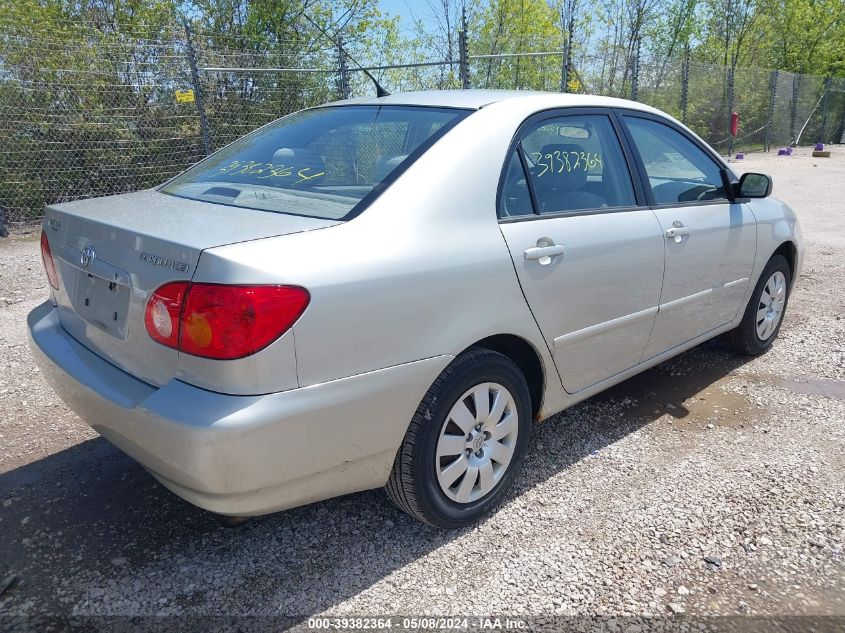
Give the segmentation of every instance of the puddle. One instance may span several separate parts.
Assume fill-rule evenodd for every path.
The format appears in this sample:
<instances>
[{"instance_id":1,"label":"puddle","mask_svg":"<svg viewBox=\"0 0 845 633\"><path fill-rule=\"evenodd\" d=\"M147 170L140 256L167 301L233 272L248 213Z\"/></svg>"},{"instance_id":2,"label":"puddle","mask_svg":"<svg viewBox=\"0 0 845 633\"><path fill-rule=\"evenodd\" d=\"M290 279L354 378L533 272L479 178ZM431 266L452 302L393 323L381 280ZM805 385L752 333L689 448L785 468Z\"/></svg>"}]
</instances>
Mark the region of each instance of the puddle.
<instances>
[{"instance_id":1,"label":"puddle","mask_svg":"<svg viewBox=\"0 0 845 633\"><path fill-rule=\"evenodd\" d=\"M820 395L845 400L845 381L833 379L815 378L816 379L792 378L786 378L772 377L768 380L778 386L780 386L799 393L810 395Z\"/></svg>"},{"instance_id":2,"label":"puddle","mask_svg":"<svg viewBox=\"0 0 845 633\"><path fill-rule=\"evenodd\" d=\"M727 380L744 361L733 355L718 353L718 347L715 353L702 348L639 374L593 397L593 402L611 402L615 405L624 407L626 417L648 420L662 418L679 428L706 429L712 426L738 428L751 427L760 423L761 409L754 404L754 392L726 388ZM831 397L845 400L845 381L804 376L791 376L786 378L765 374L741 374L743 379L779 386L798 393Z\"/></svg>"},{"instance_id":3,"label":"puddle","mask_svg":"<svg viewBox=\"0 0 845 633\"><path fill-rule=\"evenodd\" d=\"M725 390L720 387L733 367L727 366L710 366L702 364L692 371L684 374L674 373L661 366L647 371L624 382L594 397L598 401L612 399L627 406L626 411L627 416L655 419L665 415L674 424L691 425L698 428L705 428L709 425L738 428L755 424L755 408L749 402L744 394Z\"/></svg>"}]
</instances>

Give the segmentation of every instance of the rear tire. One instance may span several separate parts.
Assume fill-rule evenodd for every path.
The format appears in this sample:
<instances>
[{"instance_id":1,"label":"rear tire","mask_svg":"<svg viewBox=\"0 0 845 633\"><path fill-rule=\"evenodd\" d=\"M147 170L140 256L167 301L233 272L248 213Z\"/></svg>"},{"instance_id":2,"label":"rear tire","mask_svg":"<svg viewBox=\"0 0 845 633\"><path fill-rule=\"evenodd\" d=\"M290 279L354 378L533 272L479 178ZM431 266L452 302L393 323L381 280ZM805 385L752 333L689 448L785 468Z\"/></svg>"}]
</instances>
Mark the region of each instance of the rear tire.
<instances>
[{"instance_id":1,"label":"rear tire","mask_svg":"<svg viewBox=\"0 0 845 633\"><path fill-rule=\"evenodd\" d=\"M530 394L525 377L507 356L480 347L461 354L438 376L422 400L412 419L396 458L386 489L388 495L399 508L419 520L439 528L459 528L475 522L501 502L521 467L529 443L532 427Z\"/></svg>"},{"instance_id":2,"label":"rear tire","mask_svg":"<svg viewBox=\"0 0 845 633\"><path fill-rule=\"evenodd\" d=\"M758 356L767 351L777 337L785 315L791 287L791 271L787 261L781 254L774 254L761 274L748 303L742 320L736 328L727 333L726 339L736 351L749 356Z\"/></svg>"}]
</instances>

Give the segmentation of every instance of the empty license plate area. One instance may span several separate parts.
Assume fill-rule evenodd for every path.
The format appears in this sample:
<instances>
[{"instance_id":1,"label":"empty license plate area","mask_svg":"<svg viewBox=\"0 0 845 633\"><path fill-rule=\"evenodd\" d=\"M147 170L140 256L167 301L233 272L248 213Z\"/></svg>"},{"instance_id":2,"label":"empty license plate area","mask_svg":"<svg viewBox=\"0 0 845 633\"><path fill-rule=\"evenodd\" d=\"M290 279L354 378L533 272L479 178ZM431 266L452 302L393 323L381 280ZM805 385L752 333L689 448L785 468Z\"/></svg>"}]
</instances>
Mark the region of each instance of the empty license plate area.
<instances>
[{"instance_id":1,"label":"empty license plate area","mask_svg":"<svg viewBox=\"0 0 845 633\"><path fill-rule=\"evenodd\" d=\"M85 268L79 266L80 259L79 252L65 247L62 252L63 266L68 273L64 275L67 294L73 309L83 320L122 340L127 338L127 326L131 292L128 273L102 260L89 261Z\"/></svg>"},{"instance_id":2,"label":"empty license plate area","mask_svg":"<svg viewBox=\"0 0 845 633\"><path fill-rule=\"evenodd\" d=\"M79 269L78 273L77 292L74 304L75 311L87 321L112 335L122 339L126 339L126 327L130 296L130 290L128 286L121 285L116 282L101 278Z\"/></svg>"}]
</instances>

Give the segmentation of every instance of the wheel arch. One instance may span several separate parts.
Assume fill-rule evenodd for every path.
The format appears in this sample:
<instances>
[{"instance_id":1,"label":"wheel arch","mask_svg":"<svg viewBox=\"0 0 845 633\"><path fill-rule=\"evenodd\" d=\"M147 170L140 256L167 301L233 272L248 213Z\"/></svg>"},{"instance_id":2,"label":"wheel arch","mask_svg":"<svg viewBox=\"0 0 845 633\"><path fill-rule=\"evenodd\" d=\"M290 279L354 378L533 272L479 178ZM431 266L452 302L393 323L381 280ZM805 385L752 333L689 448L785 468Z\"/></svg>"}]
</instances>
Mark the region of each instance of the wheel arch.
<instances>
[{"instance_id":1,"label":"wheel arch","mask_svg":"<svg viewBox=\"0 0 845 633\"><path fill-rule=\"evenodd\" d=\"M484 338L467 347L464 351L475 348L483 348L500 353L514 362L526 378L531 399L532 417L536 420L542 407L546 381L546 372L540 355L534 346L524 338L513 334L496 334Z\"/></svg>"},{"instance_id":2,"label":"wheel arch","mask_svg":"<svg viewBox=\"0 0 845 633\"><path fill-rule=\"evenodd\" d=\"M780 254L786 259L790 269L790 283L794 282L796 276L796 272L798 252L797 245L791 240L786 240L777 247L772 254L769 259L774 256Z\"/></svg>"}]
</instances>

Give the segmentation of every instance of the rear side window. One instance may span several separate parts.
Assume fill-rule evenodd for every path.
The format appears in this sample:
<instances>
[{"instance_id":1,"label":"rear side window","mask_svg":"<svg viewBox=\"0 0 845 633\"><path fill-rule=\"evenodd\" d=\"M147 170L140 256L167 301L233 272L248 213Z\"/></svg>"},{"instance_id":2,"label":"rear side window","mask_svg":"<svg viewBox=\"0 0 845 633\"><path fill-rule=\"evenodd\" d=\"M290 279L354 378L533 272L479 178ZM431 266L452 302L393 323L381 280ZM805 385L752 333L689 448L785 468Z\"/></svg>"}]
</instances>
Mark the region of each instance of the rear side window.
<instances>
[{"instance_id":1,"label":"rear side window","mask_svg":"<svg viewBox=\"0 0 845 633\"><path fill-rule=\"evenodd\" d=\"M514 150L508 164L503 185L499 208L499 217L510 217L534 214L532 203L525 173L518 152Z\"/></svg>"},{"instance_id":2,"label":"rear side window","mask_svg":"<svg viewBox=\"0 0 845 633\"><path fill-rule=\"evenodd\" d=\"M162 188L161 192L187 198L255 209L327 219L343 219L354 214L384 188L394 174L406 167L452 126L469 114L467 110L428 107L376 106L343 106L306 110L281 119L246 136L182 174Z\"/></svg>"},{"instance_id":3,"label":"rear side window","mask_svg":"<svg viewBox=\"0 0 845 633\"><path fill-rule=\"evenodd\" d=\"M539 213L557 213L593 209L632 206L636 204L634 188L620 142L608 117L604 115L570 115L541 121L527 131L521 141Z\"/></svg>"},{"instance_id":4,"label":"rear side window","mask_svg":"<svg viewBox=\"0 0 845 633\"><path fill-rule=\"evenodd\" d=\"M666 125L652 120L635 117L625 116L625 120L641 158L655 199L656 204L673 204L703 200L718 200L727 198L722 180L721 169L706 153L684 135Z\"/></svg>"}]
</instances>

